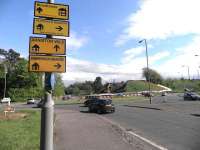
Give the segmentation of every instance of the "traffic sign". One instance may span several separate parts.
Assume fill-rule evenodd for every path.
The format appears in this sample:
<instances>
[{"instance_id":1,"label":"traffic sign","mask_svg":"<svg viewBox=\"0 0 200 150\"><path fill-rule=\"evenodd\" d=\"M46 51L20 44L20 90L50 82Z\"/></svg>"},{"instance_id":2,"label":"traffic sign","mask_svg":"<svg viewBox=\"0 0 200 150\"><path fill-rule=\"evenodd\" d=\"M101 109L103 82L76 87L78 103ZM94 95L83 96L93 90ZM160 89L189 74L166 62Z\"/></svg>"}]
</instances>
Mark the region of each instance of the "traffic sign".
<instances>
[{"instance_id":1,"label":"traffic sign","mask_svg":"<svg viewBox=\"0 0 200 150\"><path fill-rule=\"evenodd\" d=\"M34 54L52 54L65 55L66 43L65 39L48 38L34 37L30 37L29 48L29 53Z\"/></svg>"},{"instance_id":2,"label":"traffic sign","mask_svg":"<svg viewBox=\"0 0 200 150\"><path fill-rule=\"evenodd\" d=\"M32 72L61 72L59 73L63 72L66 72L66 60L65 56L51 56L35 55L30 55L29 58L29 71Z\"/></svg>"},{"instance_id":3,"label":"traffic sign","mask_svg":"<svg viewBox=\"0 0 200 150\"><path fill-rule=\"evenodd\" d=\"M33 34L38 34L53 35L69 37L69 22L67 21L61 21L49 20L37 18L35 18L34 21Z\"/></svg>"},{"instance_id":4,"label":"traffic sign","mask_svg":"<svg viewBox=\"0 0 200 150\"><path fill-rule=\"evenodd\" d=\"M68 20L69 18L69 5L56 4L41 2L37 2L36 0L34 10L34 16L37 17L45 17L52 18L61 19Z\"/></svg>"}]
</instances>

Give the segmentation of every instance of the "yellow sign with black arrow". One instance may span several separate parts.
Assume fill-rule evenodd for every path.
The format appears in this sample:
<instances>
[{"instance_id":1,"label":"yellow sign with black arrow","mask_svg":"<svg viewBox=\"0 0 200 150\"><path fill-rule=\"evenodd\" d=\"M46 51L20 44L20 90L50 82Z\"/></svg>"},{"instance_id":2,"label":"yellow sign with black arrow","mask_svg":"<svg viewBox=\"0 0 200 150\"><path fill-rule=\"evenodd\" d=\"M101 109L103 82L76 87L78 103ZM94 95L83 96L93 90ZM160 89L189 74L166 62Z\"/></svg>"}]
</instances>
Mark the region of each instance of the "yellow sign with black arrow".
<instances>
[{"instance_id":1,"label":"yellow sign with black arrow","mask_svg":"<svg viewBox=\"0 0 200 150\"><path fill-rule=\"evenodd\" d=\"M66 53L66 40L64 39L48 38L34 37L30 37L29 48L30 55L31 54L50 54L61 55L65 55Z\"/></svg>"},{"instance_id":2,"label":"yellow sign with black arrow","mask_svg":"<svg viewBox=\"0 0 200 150\"><path fill-rule=\"evenodd\" d=\"M49 20L45 19L35 18L34 21L33 34L40 34L51 35L62 36L69 37L69 22L67 21L61 21Z\"/></svg>"},{"instance_id":3,"label":"yellow sign with black arrow","mask_svg":"<svg viewBox=\"0 0 200 150\"><path fill-rule=\"evenodd\" d=\"M68 20L69 18L69 5L56 4L52 4L43 2L37 2L36 0L34 10L34 16L37 17L46 17L50 18L61 19Z\"/></svg>"},{"instance_id":4,"label":"yellow sign with black arrow","mask_svg":"<svg viewBox=\"0 0 200 150\"><path fill-rule=\"evenodd\" d=\"M66 72L66 60L65 56L46 56L40 55L42 56L38 55L30 55L29 58L29 71L32 72L60 72L58 73Z\"/></svg>"}]
</instances>

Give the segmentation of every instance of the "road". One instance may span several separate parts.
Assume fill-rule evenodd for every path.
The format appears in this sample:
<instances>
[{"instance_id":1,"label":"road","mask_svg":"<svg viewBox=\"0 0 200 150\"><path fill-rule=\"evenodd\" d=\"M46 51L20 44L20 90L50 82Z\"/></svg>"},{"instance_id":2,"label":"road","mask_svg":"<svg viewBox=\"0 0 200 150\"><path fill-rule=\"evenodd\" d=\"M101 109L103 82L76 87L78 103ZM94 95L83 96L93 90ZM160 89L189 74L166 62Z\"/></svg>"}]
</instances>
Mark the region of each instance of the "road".
<instances>
[{"instance_id":1,"label":"road","mask_svg":"<svg viewBox=\"0 0 200 150\"><path fill-rule=\"evenodd\" d=\"M131 130L135 133L142 136L171 150L200 150L200 131L199 133L200 125L200 102L195 101L191 102L187 101L184 101L179 97L175 95L171 95L167 96L165 104L162 101L163 97L158 97L154 98L151 105L146 102L128 104L124 105L118 105L116 109L116 113L104 115L105 117L114 121L118 123L129 130Z\"/></svg>"},{"instance_id":2,"label":"road","mask_svg":"<svg viewBox=\"0 0 200 150\"><path fill-rule=\"evenodd\" d=\"M151 104L147 101L138 102L121 104L116 104L116 113L101 115L104 117L119 124L124 127L129 131L133 131L133 132L170 150L200 150L200 131L199 133L200 125L200 101L183 101L183 98L176 94L172 94L165 97L158 96L154 97ZM64 109L79 110L84 108L79 108L75 105L62 106L55 106L60 109Z\"/></svg>"},{"instance_id":3,"label":"road","mask_svg":"<svg viewBox=\"0 0 200 150\"><path fill-rule=\"evenodd\" d=\"M151 104L147 101L127 103L121 104L116 104L116 112L111 114L107 114L101 115L103 117L121 125L129 131L131 131L149 140L170 150L200 150L200 131L199 133L200 125L200 101L183 101L181 97L176 94L172 94L165 97L166 102L163 102L164 98L160 96L154 97ZM72 110L79 111L85 109L84 107L79 107L79 105L56 105L55 108L59 110ZM26 106L18 106L20 109Z\"/></svg>"}]
</instances>

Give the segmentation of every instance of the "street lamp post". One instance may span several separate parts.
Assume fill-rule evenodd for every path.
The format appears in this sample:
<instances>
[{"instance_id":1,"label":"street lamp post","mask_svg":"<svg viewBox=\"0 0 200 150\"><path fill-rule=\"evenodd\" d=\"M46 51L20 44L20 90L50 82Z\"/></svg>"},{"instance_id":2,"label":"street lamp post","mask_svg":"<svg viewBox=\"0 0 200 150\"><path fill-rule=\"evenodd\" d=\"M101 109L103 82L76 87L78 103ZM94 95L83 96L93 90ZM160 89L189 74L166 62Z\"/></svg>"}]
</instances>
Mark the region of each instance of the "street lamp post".
<instances>
[{"instance_id":1,"label":"street lamp post","mask_svg":"<svg viewBox=\"0 0 200 150\"><path fill-rule=\"evenodd\" d=\"M188 78L190 81L190 71L189 66L183 65L181 66L183 67L187 67L188 74Z\"/></svg>"},{"instance_id":2,"label":"street lamp post","mask_svg":"<svg viewBox=\"0 0 200 150\"><path fill-rule=\"evenodd\" d=\"M7 68L5 64L4 65L4 70L5 76L5 80L4 84L5 82L4 87L4 99L6 95L6 80Z\"/></svg>"},{"instance_id":3,"label":"street lamp post","mask_svg":"<svg viewBox=\"0 0 200 150\"><path fill-rule=\"evenodd\" d=\"M149 66L149 64L148 60L149 62L148 57L147 43L146 39L144 39L138 42L141 43L144 41L145 42L146 52L146 56L147 70L147 79L149 91L149 99L151 105L151 93L150 80Z\"/></svg>"},{"instance_id":4,"label":"street lamp post","mask_svg":"<svg viewBox=\"0 0 200 150\"><path fill-rule=\"evenodd\" d=\"M198 81L200 77L199 73L199 69L197 69L197 77ZM195 54L194 56L198 57L200 55ZM197 67L200 68L200 66Z\"/></svg>"}]
</instances>

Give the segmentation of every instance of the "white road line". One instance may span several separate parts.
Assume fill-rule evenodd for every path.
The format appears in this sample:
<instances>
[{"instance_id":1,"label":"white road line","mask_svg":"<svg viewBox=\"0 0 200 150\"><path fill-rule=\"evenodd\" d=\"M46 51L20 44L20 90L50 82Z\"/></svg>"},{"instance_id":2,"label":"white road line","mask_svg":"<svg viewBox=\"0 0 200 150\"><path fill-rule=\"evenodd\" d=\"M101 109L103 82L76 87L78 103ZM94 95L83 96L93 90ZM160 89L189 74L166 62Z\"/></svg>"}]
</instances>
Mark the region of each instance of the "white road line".
<instances>
[{"instance_id":1,"label":"white road line","mask_svg":"<svg viewBox=\"0 0 200 150\"><path fill-rule=\"evenodd\" d=\"M133 135L133 136L137 137L142 140L157 148L161 150L168 150L168 149L163 147L163 146L157 144L141 136L131 131L128 131L128 133Z\"/></svg>"}]
</instances>

